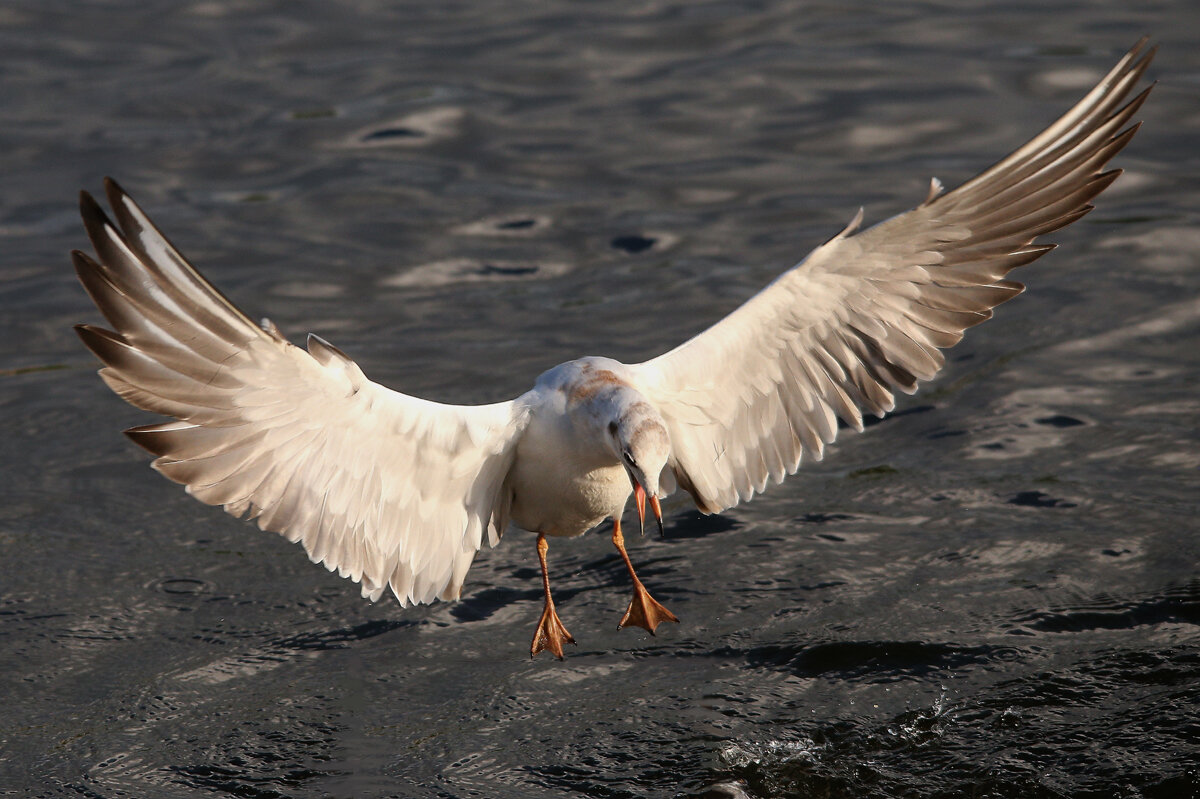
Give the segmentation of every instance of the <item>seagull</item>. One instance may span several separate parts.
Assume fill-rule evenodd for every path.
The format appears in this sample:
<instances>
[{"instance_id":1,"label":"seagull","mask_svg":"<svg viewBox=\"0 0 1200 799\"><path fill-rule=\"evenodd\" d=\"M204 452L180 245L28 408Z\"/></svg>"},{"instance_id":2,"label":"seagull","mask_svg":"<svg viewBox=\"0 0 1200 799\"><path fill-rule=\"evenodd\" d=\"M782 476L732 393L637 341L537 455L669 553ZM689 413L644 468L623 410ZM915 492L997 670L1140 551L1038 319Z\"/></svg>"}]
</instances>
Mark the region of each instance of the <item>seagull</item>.
<instances>
[{"instance_id":1,"label":"seagull","mask_svg":"<svg viewBox=\"0 0 1200 799\"><path fill-rule=\"evenodd\" d=\"M99 374L111 390L132 405L173 419L124 431L154 456L153 467L198 499L302 544L311 560L361 584L362 595L375 602L389 587L402 606L460 598L468 568L484 544L495 546L511 524L535 534L545 602L529 649L563 658L563 644L575 642L555 610L547 563L548 537L576 537L612 518L612 540L632 580L633 596L619 625L655 629L678 618L647 592L626 551L621 520L631 494L644 532L647 503L662 533L661 498L682 489L706 515L730 508L796 472L804 456L820 460L842 423L861 432L865 411L881 417L893 408L895 392L911 393L940 371L946 350L1025 287L1005 276L1055 248L1035 240L1080 219L1122 171L1104 167L1131 139L1140 124L1130 122L1153 86L1127 100L1155 54L1143 37L1083 99L1029 142L953 191L945 192L936 177L921 205L861 231L862 209L849 225L716 324L665 354L635 365L587 356L554 366L516 399L480 406L442 405L372 383L349 355L314 334L301 350L266 319L256 324L196 270L113 180L104 181L115 224L87 192L81 193L81 214L95 254L71 253L78 277L112 330L84 323L75 330L104 365Z\"/></svg>"}]
</instances>

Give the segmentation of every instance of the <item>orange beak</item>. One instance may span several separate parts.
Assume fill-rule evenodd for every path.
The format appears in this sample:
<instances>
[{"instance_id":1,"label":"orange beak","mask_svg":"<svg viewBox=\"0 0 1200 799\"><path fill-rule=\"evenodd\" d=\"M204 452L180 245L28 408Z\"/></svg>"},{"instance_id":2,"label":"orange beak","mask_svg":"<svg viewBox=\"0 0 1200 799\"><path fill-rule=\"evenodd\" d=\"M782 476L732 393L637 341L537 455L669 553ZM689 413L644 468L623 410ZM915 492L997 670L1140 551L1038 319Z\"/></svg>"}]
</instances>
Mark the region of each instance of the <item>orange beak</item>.
<instances>
[{"instance_id":1,"label":"orange beak","mask_svg":"<svg viewBox=\"0 0 1200 799\"><path fill-rule=\"evenodd\" d=\"M632 481L634 487L635 505L638 513L641 533L644 537L645 521L645 506L647 495L643 487L635 481ZM665 532L661 507L657 496L650 496L649 501L652 511L656 520L659 531L661 537L665 537Z\"/></svg>"},{"instance_id":2,"label":"orange beak","mask_svg":"<svg viewBox=\"0 0 1200 799\"><path fill-rule=\"evenodd\" d=\"M644 536L645 515L645 506L646 494L644 488L634 480L634 486L635 506L638 514L641 534Z\"/></svg>"},{"instance_id":3,"label":"orange beak","mask_svg":"<svg viewBox=\"0 0 1200 799\"><path fill-rule=\"evenodd\" d=\"M651 496L649 499L650 505L656 520L659 531L661 537L665 538L665 533L662 510L657 496Z\"/></svg>"}]
</instances>

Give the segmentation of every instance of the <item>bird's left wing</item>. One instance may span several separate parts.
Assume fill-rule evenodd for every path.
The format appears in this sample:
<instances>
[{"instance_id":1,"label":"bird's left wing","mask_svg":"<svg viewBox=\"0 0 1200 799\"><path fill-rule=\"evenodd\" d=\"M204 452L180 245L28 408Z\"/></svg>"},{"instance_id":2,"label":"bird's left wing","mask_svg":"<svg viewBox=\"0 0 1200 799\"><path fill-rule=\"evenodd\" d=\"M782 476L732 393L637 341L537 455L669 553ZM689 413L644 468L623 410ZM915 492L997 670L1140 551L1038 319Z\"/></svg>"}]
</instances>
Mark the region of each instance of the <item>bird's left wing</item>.
<instances>
[{"instance_id":1,"label":"bird's left wing","mask_svg":"<svg viewBox=\"0 0 1200 799\"><path fill-rule=\"evenodd\" d=\"M1104 165L1130 140L1137 126L1125 127L1149 90L1122 105L1154 56L1142 40L1071 110L1020 149L950 193L942 195L935 180L925 204L857 234L861 213L850 226L711 328L657 359L631 366L636 384L666 418L672 453L668 466L703 511L716 512L746 499L797 470L803 452L817 458L836 435L839 418L861 431L863 410L880 416L893 408L895 390L912 393L920 381L931 379L945 362L940 350L958 343L965 329L989 318L995 306L1021 293L1023 286L1004 277L1012 269L1034 261L1054 245L1033 245L1034 239L1077 220L1093 207L1087 203L1115 180L1120 170L1103 172Z\"/></svg>"},{"instance_id":2,"label":"bird's left wing","mask_svg":"<svg viewBox=\"0 0 1200 799\"><path fill-rule=\"evenodd\" d=\"M311 559L361 583L363 595L376 600L389 585L402 604L458 597L466 571L485 538L494 546L507 525L508 505L505 482L528 413L524 399L483 406L444 405L398 393L370 381L350 357L313 335L306 351L291 344L270 324L256 325L201 276L160 233L132 200L110 180L105 187L120 228L113 224L89 195L82 195L81 210L97 259L75 251L73 258L79 278L115 331L82 324L77 329L85 344L107 365L100 373L111 389L131 404L178 420L126 430L134 441L158 456L153 466L202 501L257 520L258 526L303 544Z\"/></svg>"}]
</instances>

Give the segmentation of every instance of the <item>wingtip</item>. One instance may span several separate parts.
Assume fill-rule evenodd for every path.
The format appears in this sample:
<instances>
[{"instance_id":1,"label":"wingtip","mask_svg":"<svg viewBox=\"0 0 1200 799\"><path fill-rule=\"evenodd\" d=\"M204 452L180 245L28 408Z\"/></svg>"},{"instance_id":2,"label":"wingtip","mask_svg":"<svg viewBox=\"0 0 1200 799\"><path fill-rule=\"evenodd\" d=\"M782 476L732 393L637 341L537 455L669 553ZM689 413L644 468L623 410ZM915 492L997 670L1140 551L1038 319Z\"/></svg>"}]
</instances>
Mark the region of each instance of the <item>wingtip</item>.
<instances>
[{"instance_id":1,"label":"wingtip","mask_svg":"<svg viewBox=\"0 0 1200 799\"><path fill-rule=\"evenodd\" d=\"M1122 108L1116 111L1110 118L1123 114L1131 115L1136 114L1157 84L1157 81L1153 81L1146 87L1125 104ZM1134 125L1141 125L1140 120Z\"/></svg>"},{"instance_id":2,"label":"wingtip","mask_svg":"<svg viewBox=\"0 0 1200 799\"><path fill-rule=\"evenodd\" d=\"M111 207L117 209L128 197L128 195L116 180L109 176L103 178L103 184L106 197Z\"/></svg>"},{"instance_id":3,"label":"wingtip","mask_svg":"<svg viewBox=\"0 0 1200 799\"><path fill-rule=\"evenodd\" d=\"M86 253L80 250L75 249L70 252L70 256L72 264L78 278L87 290L91 277L101 270L98 264Z\"/></svg>"},{"instance_id":4,"label":"wingtip","mask_svg":"<svg viewBox=\"0 0 1200 799\"><path fill-rule=\"evenodd\" d=\"M90 217L94 217L98 215L103 216L103 209L89 191L85 190L81 190L79 194L79 205L81 214L85 220Z\"/></svg>"},{"instance_id":5,"label":"wingtip","mask_svg":"<svg viewBox=\"0 0 1200 799\"><path fill-rule=\"evenodd\" d=\"M1130 71L1142 69L1153 59L1160 45L1155 44L1146 49L1151 40L1151 34L1145 34L1138 39L1133 46L1128 49L1122 59L1122 63L1135 65L1130 68Z\"/></svg>"},{"instance_id":6,"label":"wingtip","mask_svg":"<svg viewBox=\"0 0 1200 799\"><path fill-rule=\"evenodd\" d=\"M90 323L77 323L72 327L82 336L101 336L101 337L114 335L111 332Z\"/></svg>"},{"instance_id":7,"label":"wingtip","mask_svg":"<svg viewBox=\"0 0 1200 799\"><path fill-rule=\"evenodd\" d=\"M149 426L140 426L126 429L121 432L141 448L152 454L160 456L165 453L157 452L153 443L153 439L148 430Z\"/></svg>"},{"instance_id":8,"label":"wingtip","mask_svg":"<svg viewBox=\"0 0 1200 799\"><path fill-rule=\"evenodd\" d=\"M93 264L92 259L83 251L76 249L72 249L69 254L73 264L77 272L83 269L90 269Z\"/></svg>"},{"instance_id":9,"label":"wingtip","mask_svg":"<svg viewBox=\"0 0 1200 799\"><path fill-rule=\"evenodd\" d=\"M82 323L73 326L73 328L85 346L98 358L107 365L112 356L105 355L112 352L113 345L123 343L118 335L107 330L90 324Z\"/></svg>"},{"instance_id":10,"label":"wingtip","mask_svg":"<svg viewBox=\"0 0 1200 799\"><path fill-rule=\"evenodd\" d=\"M1144 46L1150 40L1148 36L1140 40L1138 44L1125 55L1119 65L1123 74L1134 75L1139 81L1153 61L1159 49L1159 44L1153 45L1143 51Z\"/></svg>"},{"instance_id":11,"label":"wingtip","mask_svg":"<svg viewBox=\"0 0 1200 799\"><path fill-rule=\"evenodd\" d=\"M87 234L95 247L99 250L99 241L107 235L106 230L115 230L113 223L97 200L85 190L80 192L80 212Z\"/></svg>"},{"instance_id":12,"label":"wingtip","mask_svg":"<svg viewBox=\"0 0 1200 799\"><path fill-rule=\"evenodd\" d=\"M171 456L173 449L173 439L171 434L183 428L180 422L169 422L135 426L122 430L123 434L144 450L158 457L166 458Z\"/></svg>"}]
</instances>

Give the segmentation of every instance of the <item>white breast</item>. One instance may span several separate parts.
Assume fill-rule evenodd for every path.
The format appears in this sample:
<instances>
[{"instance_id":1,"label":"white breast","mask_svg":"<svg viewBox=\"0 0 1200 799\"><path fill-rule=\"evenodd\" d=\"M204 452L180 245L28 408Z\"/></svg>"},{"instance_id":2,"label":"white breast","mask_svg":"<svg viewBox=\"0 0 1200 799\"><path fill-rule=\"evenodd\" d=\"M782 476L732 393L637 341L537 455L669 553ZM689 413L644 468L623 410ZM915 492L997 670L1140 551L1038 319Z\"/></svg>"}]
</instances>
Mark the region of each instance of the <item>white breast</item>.
<instances>
[{"instance_id":1,"label":"white breast","mask_svg":"<svg viewBox=\"0 0 1200 799\"><path fill-rule=\"evenodd\" d=\"M557 366L540 376L534 391L540 398L518 447L509 483L513 493L512 519L515 524L529 530L556 536L580 535L623 509L632 489L630 478L603 434L616 411L604 397L619 380L616 371L625 367L610 359L584 358Z\"/></svg>"},{"instance_id":2,"label":"white breast","mask_svg":"<svg viewBox=\"0 0 1200 799\"><path fill-rule=\"evenodd\" d=\"M547 412L535 416L518 446L515 464L510 478L513 494L512 521L522 528L555 536L577 536L622 510L632 490L628 474L609 452L593 447L589 448L574 435L567 420L555 413Z\"/></svg>"}]
</instances>

